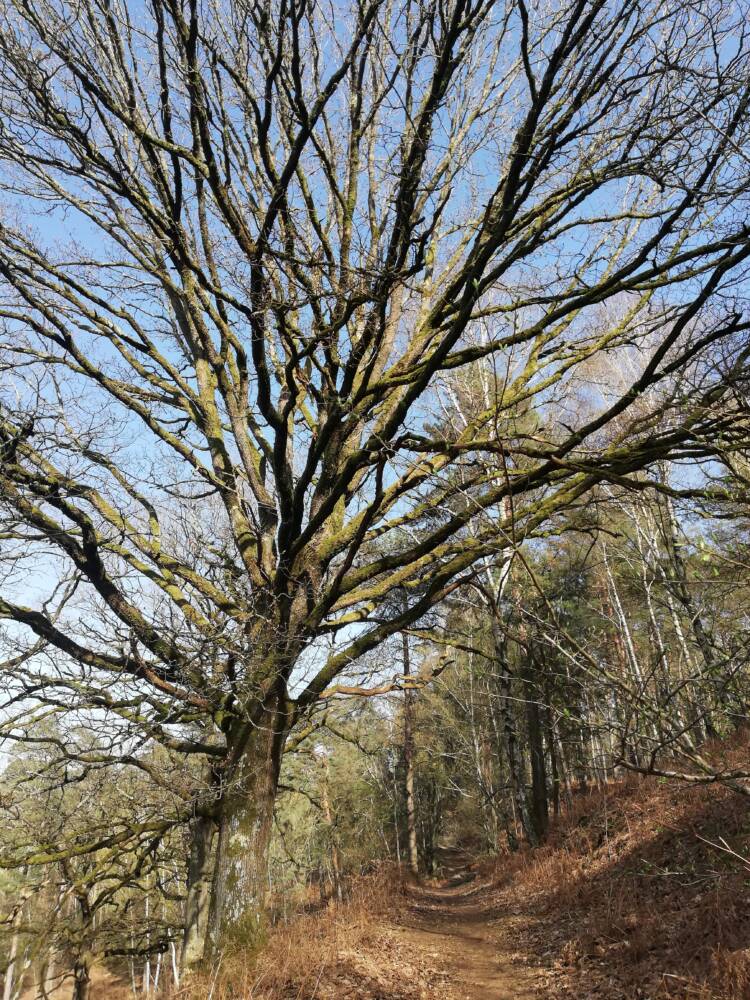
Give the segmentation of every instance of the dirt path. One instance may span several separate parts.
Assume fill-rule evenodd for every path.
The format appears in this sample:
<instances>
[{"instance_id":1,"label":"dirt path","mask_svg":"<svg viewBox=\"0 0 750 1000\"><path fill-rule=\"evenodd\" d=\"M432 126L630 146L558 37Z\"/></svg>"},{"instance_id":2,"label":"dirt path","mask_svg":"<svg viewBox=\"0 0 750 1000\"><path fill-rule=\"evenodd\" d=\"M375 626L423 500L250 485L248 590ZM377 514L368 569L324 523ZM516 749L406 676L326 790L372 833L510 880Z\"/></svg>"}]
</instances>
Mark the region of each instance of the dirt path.
<instances>
[{"instance_id":1,"label":"dirt path","mask_svg":"<svg viewBox=\"0 0 750 1000\"><path fill-rule=\"evenodd\" d=\"M466 859L457 850L444 865L445 880L428 886L415 886L410 889L411 902L407 915L398 928L405 939L445 965L453 992L462 1000L531 1000L538 996L534 987L537 976L534 970L521 961L522 956L514 953L514 917L506 915L494 907L489 884L468 868Z\"/></svg>"}]
</instances>

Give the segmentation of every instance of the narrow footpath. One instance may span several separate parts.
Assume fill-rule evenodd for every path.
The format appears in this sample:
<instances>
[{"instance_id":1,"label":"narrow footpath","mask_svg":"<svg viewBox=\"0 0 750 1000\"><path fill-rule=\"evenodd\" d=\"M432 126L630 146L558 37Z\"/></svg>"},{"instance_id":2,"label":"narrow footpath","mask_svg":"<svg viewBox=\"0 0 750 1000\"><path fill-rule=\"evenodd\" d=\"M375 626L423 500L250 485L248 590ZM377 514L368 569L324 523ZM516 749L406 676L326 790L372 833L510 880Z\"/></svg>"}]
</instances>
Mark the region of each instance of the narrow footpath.
<instances>
[{"instance_id":1,"label":"narrow footpath","mask_svg":"<svg viewBox=\"0 0 750 1000\"><path fill-rule=\"evenodd\" d=\"M470 869L461 851L445 851L443 867L445 879L428 885L414 885L409 889L410 905L396 929L405 941L438 960L445 967L452 994L463 1000L532 1000L538 995L534 988L538 973L522 961L523 956L514 952L514 917L497 910L490 892L490 885Z\"/></svg>"}]
</instances>

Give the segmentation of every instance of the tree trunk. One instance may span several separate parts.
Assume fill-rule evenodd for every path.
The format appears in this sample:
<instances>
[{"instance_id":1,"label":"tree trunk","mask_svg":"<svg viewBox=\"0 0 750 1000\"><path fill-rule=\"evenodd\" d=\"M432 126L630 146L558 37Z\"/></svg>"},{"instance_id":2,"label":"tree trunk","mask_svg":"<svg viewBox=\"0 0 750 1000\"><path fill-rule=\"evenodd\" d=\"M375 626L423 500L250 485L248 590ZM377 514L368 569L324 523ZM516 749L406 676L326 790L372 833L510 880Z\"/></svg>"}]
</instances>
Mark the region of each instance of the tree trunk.
<instances>
[{"instance_id":1,"label":"tree trunk","mask_svg":"<svg viewBox=\"0 0 750 1000\"><path fill-rule=\"evenodd\" d=\"M561 786L564 792L565 802L566 808L570 811L573 805L573 795L571 779L571 771L562 734L559 726L556 721L554 724L554 737L557 747L557 757L559 765L560 777Z\"/></svg>"},{"instance_id":2,"label":"tree trunk","mask_svg":"<svg viewBox=\"0 0 750 1000\"><path fill-rule=\"evenodd\" d=\"M506 638L498 622L493 622L493 637L498 667L498 681L500 712L504 747L508 767L511 790L518 818L527 841L534 847L537 843L536 833L531 821L527 802L525 785L518 748L518 742L512 700L512 678L508 661Z\"/></svg>"},{"instance_id":3,"label":"tree trunk","mask_svg":"<svg viewBox=\"0 0 750 1000\"><path fill-rule=\"evenodd\" d=\"M414 693L407 684L404 694L404 749L406 811L409 857L409 862L412 873L416 876L419 870L419 860L417 842L416 817L414 783ZM405 677L410 677L410 658L407 633L403 632L402 636L403 652L403 668Z\"/></svg>"},{"instance_id":4,"label":"tree trunk","mask_svg":"<svg viewBox=\"0 0 750 1000\"><path fill-rule=\"evenodd\" d=\"M496 708L497 698L492 698L488 686L489 715L490 723L496 748L497 767L498 769L496 787L499 788L503 783L503 763L505 755L504 739L501 734L502 726L502 721L499 717L500 714ZM514 828L513 819L514 808L512 802L509 810L505 794L499 795L497 793L492 805L498 810L498 818L502 825L506 835L508 848L512 852L517 851L519 846Z\"/></svg>"},{"instance_id":5,"label":"tree trunk","mask_svg":"<svg viewBox=\"0 0 750 1000\"><path fill-rule=\"evenodd\" d=\"M212 958L235 951L256 948L262 941L265 931L265 902L268 879L268 851L283 748L288 731L288 721L278 704L267 704L256 721L237 723L229 733L229 759L225 770L219 816L219 832L210 905L207 941Z\"/></svg>"},{"instance_id":6,"label":"tree trunk","mask_svg":"<svg viewBox=\"0 0 750 1000\"><path fill-rule=\"evenodd\" d=\"M49 951L45 956L38 970L36 1000L51 1000L52 996L56 991L56 956L54 951Z\"/></svg>"},{"instance_id":7,"label":"tree trunk","mask_svg":"<svg viewBox=\"0 0 750 1000\"><path fill-rule=\"evenodd\" d=\"M330 773L328 757L324 757L322 764L321 793L321 802L323 817L326 824L329 842L332 880L335 897L340 904L343 900L343 886L342 871L335 822L330 800Z\"/></svg>"},{"instance_id":8,"label":"tree trunk","mask_svg":"<svg viewBox=\"0 0 750 1000\"><path fill-rule=\"evenodd\" d=\"M5 977L3 993L3 1000L12 1000L17 992L16 985L18 957L19 945L24 904L22 902L16 909L12 923L13 931L9 954L9 960L5 972Z\"/></svg>"},{"instance_id":9,"label":"tree trunk","mask_svg":"<svg viewBox=\"0 0 750 1000\"><path fill-rule=\"evenodd\" d=\"M94 921L96 909L91 905L87 891L77 885L70 869L69 862L66 860L61 862L62 870L68 883L72 888L79 916L78 934L73 969L73 987L72 1000L89 1000L90 994L90 969L92 961L91 944L94 928Z\"/></svg>"},{"instance_id":10,"label":"tree trunk","mask_svg":"<svg viewBox=\"0 0 750 1000\"><path fill-rule=\"evenodd\" d=\"M90 961L87 955L83 955L79 957L74 966L74 979L72 1000L90 1000Z\"/></svg>"},{"instance_id":11,"label":"tree trunk","mask_svg":"<svg viewBox=\"0 0 750 1000\"><path fill-rule=\"evenodd\" d=\"M553 716L552 699L550 686L548 678L544 686L545 698L544 721L545 734L550 765L553 816L558 817L560 812L560 782Z\"/></svg>"},{"instance_id":12,"label":"tree trunk","mask_svg":"<svg viewBox=\"0 0 750 1000\"><path fill-rule=\"evenodd\" d=\"M558 817L560 813L560 780L559 776L557 755L554 734L550 725L548 728L548 744L550 760L552 783L552 804L554 817Z\"/></svg>"},{"instance_id":13,"label":"tree trunk","mask_svg":"<svg viewBox=\"0 0 750 1000\"><path fill-rule=\"evenodd\" d=\"M208 923L211 876L211 851L217 824L212 816L198 816L190 822L190 854L188 866L187 895L185 906L185 925L180 960L180 972L184 974L197 966L203 958L206 934Z\"/></svg>"},{"instance_id":14,"label":"tree trunk","mask_svg":"<svg viewBox=\"0 0 750 1000\"><path fill-rule=\"evenodd\" d=\"M541 842L547 832L548 816L547 779L541 712L538 687L534 684L534 664L532 651L530 647L525 674L525 696L532 780L532 821L536 839Z\"/></svg>"},{"instance_id":15,"label":"tree trunk","mask_svg":"<svg viewBox=\"0 0 750 1000\"><path fill-rule=\"evenodd\" d=\"M699 609L691 592L683 551L683 544L680 538L679 529L672 499L666 497L667 529L665 533L671 570L671 580L667 581L675 595L685 610L697 645L701 653L707 674L721 704L722 694L716 673L716 659L712 637L705 626ZM713 722L711 710L706 706L703 716L707 737L714 739L718 734Z\"/></svg>"}]
</instances>

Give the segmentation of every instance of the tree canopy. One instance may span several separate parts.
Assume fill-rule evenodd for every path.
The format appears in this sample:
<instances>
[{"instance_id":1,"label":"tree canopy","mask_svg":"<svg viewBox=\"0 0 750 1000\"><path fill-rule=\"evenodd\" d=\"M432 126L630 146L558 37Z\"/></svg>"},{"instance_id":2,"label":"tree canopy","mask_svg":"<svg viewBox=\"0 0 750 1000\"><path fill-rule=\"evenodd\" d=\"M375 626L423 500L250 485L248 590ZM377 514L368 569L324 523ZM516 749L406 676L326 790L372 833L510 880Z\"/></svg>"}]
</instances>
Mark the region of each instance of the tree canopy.
<instances>
[{"instance_id":1,"label":"tree canopy","mask_svg":"<svg viewBox=\"0 0 750 1000\"><path fill-rule=\"evenodd\" d=\"M464 0L360 2L165 0L4 0L0 14L0 228L2 585L0 615L6 622L8 711L54 713L111 721L111 759L151 741L200 763L181 818L218 830L210 920L210 947L221 950L256 933L281 756L290 733L315 705L341 691L340 675L401 630L416 626L499 552L554 531L555 520L604 483L665 486L652 471L661 460L733 454L744 439L747 364L748 158L750 82L744 4L583 0L549 6ZM461 405L461 378L480 381L485 391Z\"/></svg>"}]
</instances>

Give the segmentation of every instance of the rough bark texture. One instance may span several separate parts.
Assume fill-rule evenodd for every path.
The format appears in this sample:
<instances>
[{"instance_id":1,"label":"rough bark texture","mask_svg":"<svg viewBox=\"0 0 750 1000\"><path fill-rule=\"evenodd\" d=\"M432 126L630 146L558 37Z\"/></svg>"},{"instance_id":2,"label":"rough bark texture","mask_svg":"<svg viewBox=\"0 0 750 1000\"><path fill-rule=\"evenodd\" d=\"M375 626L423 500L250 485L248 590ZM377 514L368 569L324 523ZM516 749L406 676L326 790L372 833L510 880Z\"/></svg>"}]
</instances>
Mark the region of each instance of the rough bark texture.
<instances>
[{"instance_id":1,"label":"rough bark texture","mask_svg":"<svg viewBox=\"0 0 750 1000\"><path fill-rule=\"evenodd\" d=\"M216 830L214 818L202 816L194 819L190 825L190 834L191 838L187 885L187 897L185 907L185 926L180 961L180 969L184 973L189 971L199 964L203 957L209 910L211 878L212 846Z\"/></svg>"},{"instance_id":2,"label":"rough bark texture","mask_svg":"<svg viewBox=\"0 0 750 1000\"><path fill-rule=\"evenodd\" d=\"M241 949L252 949L262 942L265 929L265 900L268 883L268 853L283 745L287 734L286 721L278 706L267 706L256 722L239 724L230 735L231 756L225 775L219 822L219 831L210 908L207 944L212 957Z\"/></svg>"}]
</instances>

